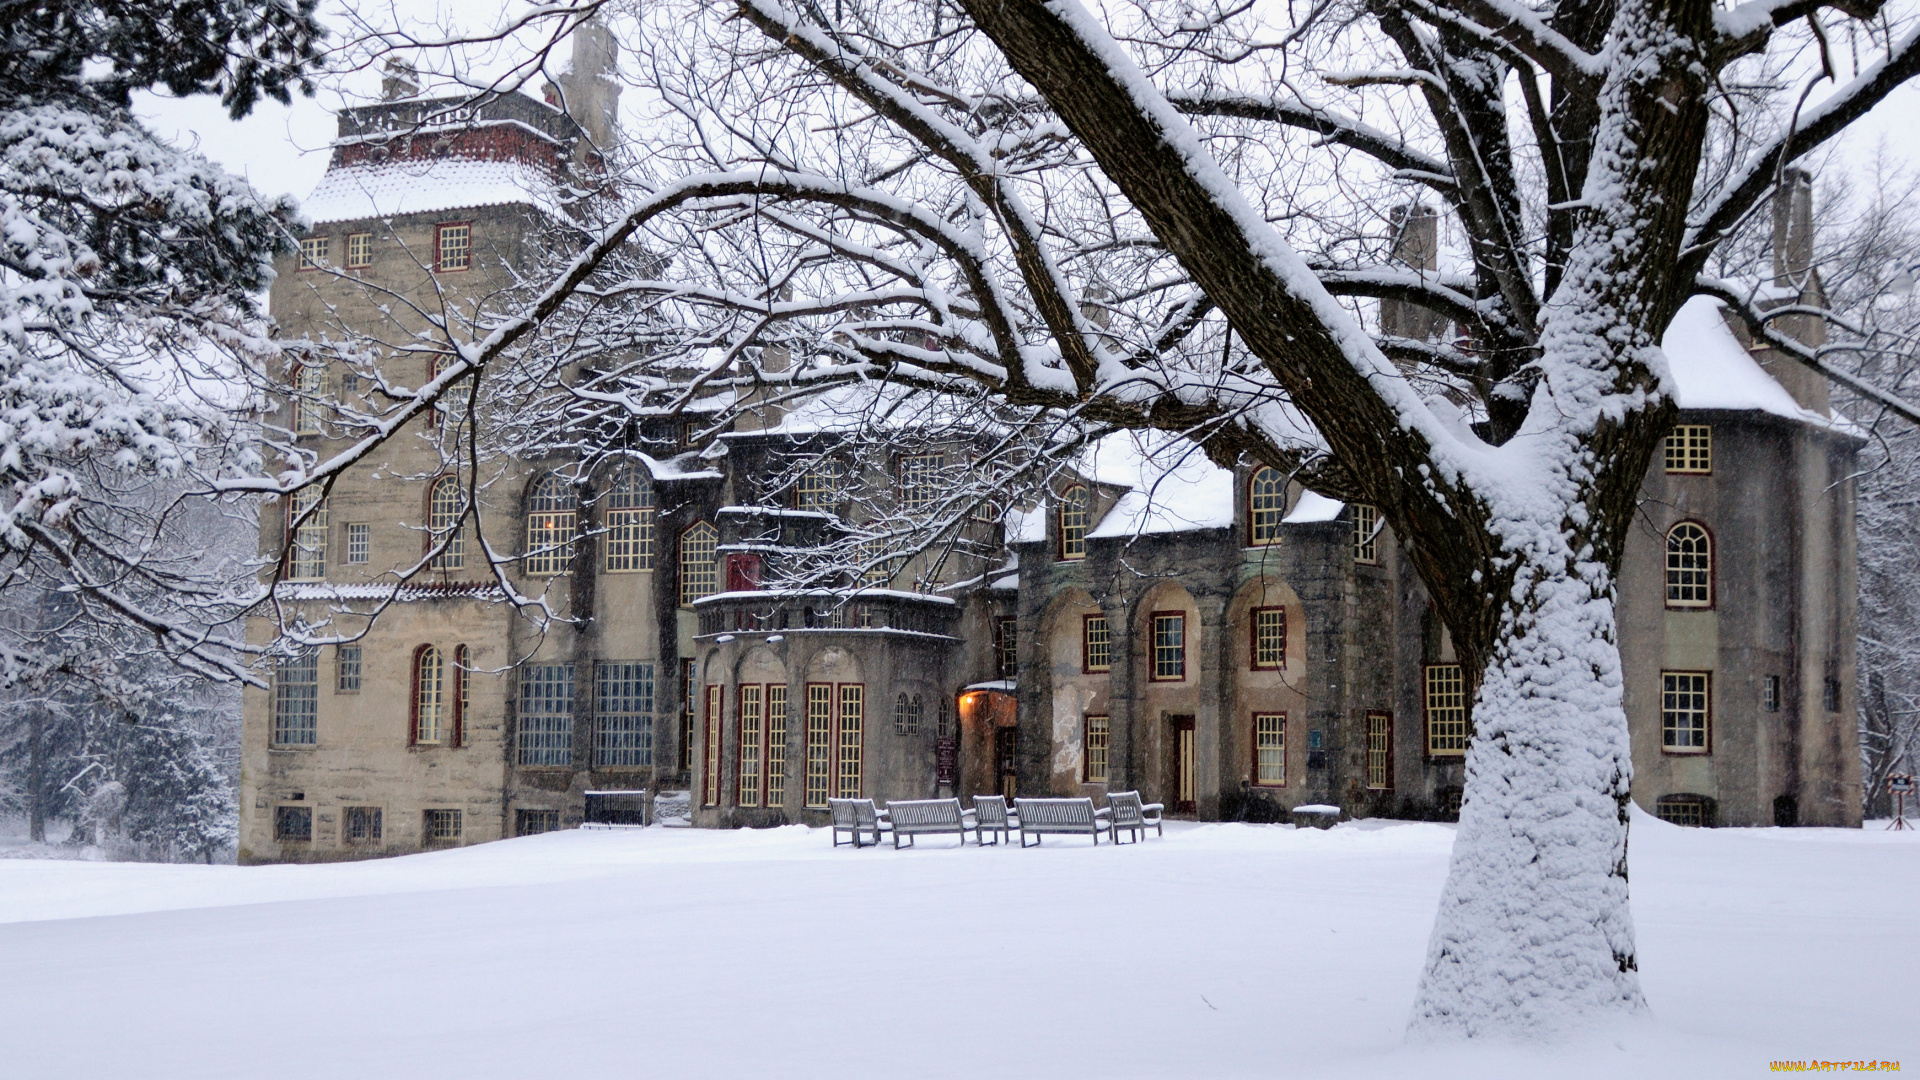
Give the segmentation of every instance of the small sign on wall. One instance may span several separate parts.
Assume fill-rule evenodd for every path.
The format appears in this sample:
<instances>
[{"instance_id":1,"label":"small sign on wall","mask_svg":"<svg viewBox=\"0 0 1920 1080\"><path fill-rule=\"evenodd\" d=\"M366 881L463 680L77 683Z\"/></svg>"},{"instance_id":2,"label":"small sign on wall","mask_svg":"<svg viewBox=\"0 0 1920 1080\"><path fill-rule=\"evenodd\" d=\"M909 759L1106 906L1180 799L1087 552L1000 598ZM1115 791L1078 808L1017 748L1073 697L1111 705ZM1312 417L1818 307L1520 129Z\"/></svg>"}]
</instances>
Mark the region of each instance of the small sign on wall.
<instances>
[{"instance_id":1,"label":"small sign on wall","mask_svg":"<svg viewBox=\"0 0 1920 1080\"><path fill-rule=\"evenodd\" d=\"M950 737L942 737L935 740L937 784L950 787L956 783L957 765L957 739Z\"/></svg>"}]
</instances>

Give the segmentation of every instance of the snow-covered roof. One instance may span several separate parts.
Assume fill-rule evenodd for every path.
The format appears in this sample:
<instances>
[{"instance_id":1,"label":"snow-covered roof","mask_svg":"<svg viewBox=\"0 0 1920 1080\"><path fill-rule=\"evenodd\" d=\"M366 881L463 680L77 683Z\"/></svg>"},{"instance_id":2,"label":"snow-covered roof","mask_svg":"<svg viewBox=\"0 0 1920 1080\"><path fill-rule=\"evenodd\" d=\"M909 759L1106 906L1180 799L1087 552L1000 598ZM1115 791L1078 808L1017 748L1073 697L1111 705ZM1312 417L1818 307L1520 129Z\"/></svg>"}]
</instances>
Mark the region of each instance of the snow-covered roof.
<instances>
[{"instance_id":1,"label":"snow-covered roof","mask_svg":"<svg viewBox=\"0 0 1920 1080\"><path fill-rule=\"evenodd\" d=\"M1831 417L1805 408L1753 358L1725 321L1721 300L1699 295L1688 300L1674 317L1661 342L1675 380L1677 403L1684 409L1754 410L1818 425L1851 428L1850 422L1839 416Z\"/></svg>"},{"instance_id":2,"label":"snow-covered roof","mask_svg":"<svg viewBox=\"0 0 1920 1080\"><path fill-rule=\"evenodd\" d=\"M1099 483L1128 488L1115 505L1088 534L1090 539L1132 536L1230 527L1233 523L1235 481L1231 471L1215 466L1190 440L1157 433L1119 433L1100 440L1078 463L1081 474Z\"/></svg>"},{"instance_id":3,"label":"snow-covered roof","mask_svg":"<svg viewBox=\"0 0 1920 1080\"><path fill-rule=\"evenodd\" d=\"M353 165L328 169L302 207L303 214L315 224L503 205L528 205L551 215L559 214L560 190L542 167L521 162L446 158L426 161L396 160L374 165Z\"/></svg>"},{"instance_id":4,"label":"snow-covered roof","mask_svg":"<svg viewBox=\"0 0 1920 1080\"><path fill-rule=\"evenodd\" d=\"M1336 520L1345 507L1344 502L1327 497L1311 491L1304 491L1292 510L1283 519L1283 524L1302 523L1322 523Z\"/></svg>"}]
</instances>

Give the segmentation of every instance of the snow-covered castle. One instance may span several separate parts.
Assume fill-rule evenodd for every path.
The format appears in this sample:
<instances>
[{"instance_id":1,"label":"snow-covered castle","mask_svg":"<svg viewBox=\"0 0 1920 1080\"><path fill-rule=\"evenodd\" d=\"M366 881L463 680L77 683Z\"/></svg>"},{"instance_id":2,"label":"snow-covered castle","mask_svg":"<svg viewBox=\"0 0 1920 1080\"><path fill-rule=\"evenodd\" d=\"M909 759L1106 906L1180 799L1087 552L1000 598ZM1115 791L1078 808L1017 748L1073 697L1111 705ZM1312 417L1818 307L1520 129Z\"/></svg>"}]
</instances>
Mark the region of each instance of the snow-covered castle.
<instances>
[{"instance_id":1,"label":"snow-covered castle","mask_svg":"<svg viewBox=\"0 0 1920 1080\"><path fill-rule=\"evenodd\" d=\"M968 525L972 551L941 566L942 591L781 592L760 587L771 559L828 529L851 484L885 488L906 507L931 497L965 448L922 447L813 469L771 505L756 479L831 445L833 401L745 410L708 452L581 478L556 461L521 461L476 487L434 440L434 413L318 495L264 513L261 551L278 556L281 611L366 635L281 662L272 689L246 692L239 850L244 861L356 858L509 837L578 823L588 790L689 791L693 823L718 827L824 821L828 797L918 798L951 793L1094 794L1131 788L1199 819L1282 820L1299 804L1335 804L1351 814L1447 818L1458 810L1469 721L1461 671L1420 584L1371 507L1333 502L1264 468L1222 469L1171 437L1109 437L1034 507ZM1639 803L1669 820L1702 825L1858 824L1860 809L1854 693L1854 429L1830 409L1823 384L1752 341L1699 298L1682 309L1664 343L1678 376L1683 416L1645 480L1618 606ZM288 334L321 336L340 323L391 342L378 374L403 387L432 378L439 353L411 346L429 319L508 289L554 221L554 193L591 175L611 134L617 84L592 76L612 53L606 38L582 32L574 67L544 102L512 93L478 106L423 97L397 72L384 102L343 111L330 169L306 205L314 230L273 287L272 311ZM313 402L379 394L367 372L317 364L295 370L279 422L318 452L345 439ZM1782 299L1819 286L1809 266L1805 185L1791 185L1776 232ZM514 556L512 583L569 616L539 629L513 613L481 543ZM463 511L471 489L490 528L483 541ZM664 422L642 434L659 445L682 436ZM422 572L396 585L394 572L426 561Z\"/></svg>"}]
</instances>

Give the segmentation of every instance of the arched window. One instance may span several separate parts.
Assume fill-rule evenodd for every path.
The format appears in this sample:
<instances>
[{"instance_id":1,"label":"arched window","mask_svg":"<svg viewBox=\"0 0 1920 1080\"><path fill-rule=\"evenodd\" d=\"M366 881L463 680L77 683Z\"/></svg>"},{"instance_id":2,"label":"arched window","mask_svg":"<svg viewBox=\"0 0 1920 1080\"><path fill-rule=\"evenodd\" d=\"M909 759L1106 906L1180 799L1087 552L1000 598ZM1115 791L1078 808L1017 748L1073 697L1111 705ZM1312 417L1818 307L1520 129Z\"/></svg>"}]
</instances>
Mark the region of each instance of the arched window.
<instances>
[{"instance_id":1,"label":"arched window","mask_svg":"<svg viewBox=\"0 0 1920 1080\"><path fill-rule=\"evenodd\" d=\"M324 579L327 572L328 509L323 501L321 487L311 486L292 493L287 499L288 527L291 533L288 554L287 578L294 580Z\"/></svg>"},{"instance_id":2,"label":"arched window","mask_svg":"<svg viewBox=\"0 0 1920 1080\"><path fill-rule=\"evenodd\" d=\"M291 402L295 435L323 434L322 420L324 407L323 398L326 387L326 367L318 363L304 363L296 366L294 373L295 392Z\"/></svg>"},{"instance_id":3,"label":"arched window","mask_svg":"<svg viewBox=\"0 0 1920 1080\"><path fill-rule=\"evenodd\" d=\"M432 568L436 570L456 570L464 567L464 535L460 526L463 508L463 492L457 477L447 476L434 481L429 492L429 543L441 549L433 559Z\"/></svg>"},{"instance_id":4,"label":"arched window","mask_svg":"<svg viewBox=\"0 0 1920 1080\"><path fill-rule=\"evenodd\" d=\"M577 513L573 487L559 475L548 472L536 482L529 498L525 567L526 573L538 575L563 574L569 572L573 558Z\"/></svg>"},{"instance_id":5,"label":"arched window","mask_svg":"<svg viewBox=\"0 0 1920 1080\"><path fill-rule=\"evenodd\" d=\"M1062 494L1059 511L1060 543L1061 559L1075 560L1084 558L1086 553L1086 540L1090 518L1090 493L1085 485L1073 485Z\"/></svg>"},{"instance_id":6,"label":"arched window","mask_svg":"<svg viewBox=\"0 0 1920 1080\"><path fill-rule=\"evenodd\" d=\"M682 533L680 540L680 582L681 604L687 604L718 591L717 554L717 530L709 522L696 522Z\"/></svg>"},{"instance_id":7,"label":"arched window","mask_svg":"<svg viewBox=\"0 0 1920 1080\"><path fill-rule=\"evenodd\" d=\"M606 510L605 569L610 572L622 572L652 570L654 566L654 553L656 514L652 487L634 468L624 467L615 473L607 497Z\"/></svg>"},{"instance_id":8,"label":"arched window","mask_svg":"<svg viewBox=\"0 0 1920 1080\"><path fill-rule=\"evenodd\" d=\"M909 720L910 700L908 695L902 691L897 697L894 710L894 726L896 735L907 735L909 728Z\"/></svg>"},{"instance_id":9,"label":"arched window","mask_svg":"<svg viewBox=\"0 0 1920 1080\"><path fill-rule=\"evenodd\" d=\"M1712 541L1706 530L1696 523L1683 522L1674 526L1667 535L1667 607L1711 607Z\"/></svg>"},{"instance_id":10,"label":"arched window","mask_svg":"<svg viewBox=\"0 0 1920 1080\"><path fill-rule=\"evenodd\" d=\"M1280 538L1280 527L1285 510L1286 486L1284 477L1276 468L1262 466L1253 473L1249 485L1249 537L1251 546L1262 546L1277 543Z\"/></svg>"},{"instance_id":11,"label":"arched window","mask_svg":"<svg viewBox=\"0 0 1920 1080\"><path fill-rule=\"evenodd\" d=\"M413 667L412 722L412 742L417 745L439 744L449 735L449 705L442 652L434 645L422 645L415 652Z\"/></svg>"},{"instance_id":12,"label":"arched window","mask_svg":"<svg viewBox=\"0 0 1920 1080\"><path fill-rule=\"evenodd\" d=\"M459 747L463 745L470 701L471 671L468 646L461 644L455 647L453 655L453 692L451 702L452 721L449 740L450 746Z\"/></svg>"}]
</instances>

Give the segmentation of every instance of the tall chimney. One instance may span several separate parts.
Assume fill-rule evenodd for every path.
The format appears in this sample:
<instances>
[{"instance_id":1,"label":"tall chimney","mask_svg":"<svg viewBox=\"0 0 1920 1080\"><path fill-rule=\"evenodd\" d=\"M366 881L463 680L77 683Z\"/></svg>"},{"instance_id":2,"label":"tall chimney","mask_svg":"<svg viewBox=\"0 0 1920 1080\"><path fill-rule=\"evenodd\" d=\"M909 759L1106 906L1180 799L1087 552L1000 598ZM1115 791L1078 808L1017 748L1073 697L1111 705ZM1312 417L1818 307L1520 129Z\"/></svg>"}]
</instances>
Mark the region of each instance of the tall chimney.
<instances>
[{"instance_id":1,"label":"tall chimney","mask_svg":"<svg viewBox=\"0 0 1920 1080\"><path fill-rule=\"evenodd\" d=\"M418 94L420 86L416 71L410 63L398 57L390 57L385 64L381 88L381 101L391 102L413 97Z\"/></svg>"},{"instance_id":2,"label":"tall chimney","mask_svg":"<svg viewBox=\"0 0 1920 1080\"><path fill-rule=\"evenodd\" d=\"M1772 200L1773 226L1772 245L1773 291L1756 302L1762 310L1792 303L1825 308L1827 301L1815 264L1812 174L1800 168L1785 168ZM1754 354L1759 363L1803 408L1824 415L1830 415L1830 387L1823 376L1777 350L1756 345ZM1784 335L1816 348L1827 341L1825 320L1814 314L1793 314L1773 320L1771 325Z\"/></svg>"},{"instance_id":3,"label":"tall chimney","mask_svg":"<svg viewBox=\"0 0 1920 1080\"><path fill-rule=\"evenodd\" d=\"M1438 267L1438 214L1427 206L1416 203L1397 206L1391 214L1395 232L1391 256L1393 260L1409 268L1424 272L1435 272ZM1380 323L1382 334L1425 341L1434 339L1446 328L1446 320L1435 312L1405 301L1389 298L1381 301Z\"/></svg>"},{"instance_id":4,"label":"tall chimney","mask_svg":"<svg viewBox=\"0 0 1920 1080\"><path fill-rule=\"evenodd\" d=\"M1812 175L1804 169L1790 167L1783 171L1773 198L1773 225L1772 256L1775 286L1801 290L1808 286L1814 261L1812 202Z\"/></svg>"},{"instance_id":5,"label":"tall chimney","mask_svg":"<svg viewBox=\"0 0 1920 1080\"><path fill-rule=\"evenodd\" d=\"M618 72L618 48L611 31L597 17L581 23L573 32L573 51L569 72L557 77L566 111L580 125L596 148L604 153L612 147L617 130L617 109L621 88Z\"/></svg>"}]
</instances>

